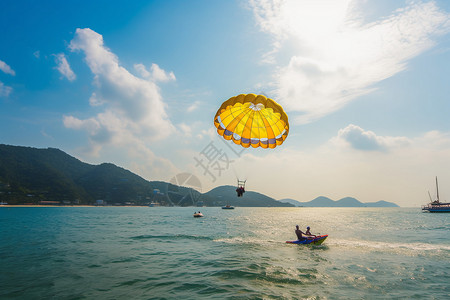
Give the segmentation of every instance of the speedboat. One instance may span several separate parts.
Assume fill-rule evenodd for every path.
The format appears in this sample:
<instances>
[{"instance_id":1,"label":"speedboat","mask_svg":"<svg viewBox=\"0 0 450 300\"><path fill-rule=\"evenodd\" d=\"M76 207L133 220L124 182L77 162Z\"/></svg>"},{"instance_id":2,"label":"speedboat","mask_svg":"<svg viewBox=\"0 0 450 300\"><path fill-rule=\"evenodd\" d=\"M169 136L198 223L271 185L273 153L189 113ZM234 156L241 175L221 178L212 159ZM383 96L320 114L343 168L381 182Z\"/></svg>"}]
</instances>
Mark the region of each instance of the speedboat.
<instances>
[{"instance_id":1,"label":"speedboat","mask_svg":"<svg viewBox=\"0 0 450 300\"><path fill-rule=\"evenodd\" d=\"M234 207L229 205L225 205L227 206L222 206L222 209L234 209Z\"/></svg>"},{"instance_id":2,"label":"speedboat","mask_svg":"<svg viewBox=\"0 0 450 300\"><path fill-rule=\"evenodd\" d=\"M193 217L196 218L203 217L204 215L202 213L198 212L199 213L194 213Z\"/></svg>"},{"instance_id":3,"label":"speedboat","mask_svg":"<svg viewBox=\"0 0 450 300\"><path fill-rule=\"evenodd\" d=\"M329 235L319 235L315 237L304 237L307 238L303 240L287 241L285 242L287 243L293 244L297 244L310 245L308 244L318 245L322 244L328 236Z\"/></svg>"}]
</instances>

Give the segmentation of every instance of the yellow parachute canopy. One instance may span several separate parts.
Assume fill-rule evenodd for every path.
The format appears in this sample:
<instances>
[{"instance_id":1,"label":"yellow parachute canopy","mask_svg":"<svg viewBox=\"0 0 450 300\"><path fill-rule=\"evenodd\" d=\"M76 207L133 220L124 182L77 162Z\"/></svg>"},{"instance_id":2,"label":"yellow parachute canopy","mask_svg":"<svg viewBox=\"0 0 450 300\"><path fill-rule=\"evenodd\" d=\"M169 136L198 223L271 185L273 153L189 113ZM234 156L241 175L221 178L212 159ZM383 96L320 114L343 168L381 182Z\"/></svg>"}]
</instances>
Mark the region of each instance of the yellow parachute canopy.
<instances>
[{"instance_id":1,"label":"yellow parachute canopy","mask_svg":"<svg viewBox=\"0 0 450 300\"><path fill-rule=\"evenodd\" d=\"M273 148L282 144L288 135L289 129L288 117L281 106L273 100L263 95L247 94L241 94L225 101L218 110L215 116L214 121L218 134L222 136L227 140L231 139L237 144L247 148L251 145L252 147Z\"/></svg>"}]
</instances>

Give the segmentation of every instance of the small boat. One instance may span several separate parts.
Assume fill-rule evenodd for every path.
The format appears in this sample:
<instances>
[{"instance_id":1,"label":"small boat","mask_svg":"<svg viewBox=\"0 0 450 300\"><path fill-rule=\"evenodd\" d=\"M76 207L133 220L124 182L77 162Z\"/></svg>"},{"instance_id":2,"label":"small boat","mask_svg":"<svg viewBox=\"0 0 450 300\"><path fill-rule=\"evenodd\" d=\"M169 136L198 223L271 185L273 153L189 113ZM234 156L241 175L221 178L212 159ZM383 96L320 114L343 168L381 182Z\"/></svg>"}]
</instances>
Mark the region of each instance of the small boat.
<instances>
[{"instance_id":1,"label":"small boat","mask_svg":"<svg viewBox=\"0 0 450 300\"><path fill-rule=\"evenodd\" d=\"M196 218L203 217L204 215L200 212L196 213L194 213L193 217Z\"/></svg>"},{"instance_id":2,"label":"small boat","mask_svg":"<svg viewBox=\"0 0 450 300\"><path fill-rule=\"evenodd\" d=\"M227 206L222 206L222 209L234 209L234 207L229 205L225 205Z\"/></svg>"},{"instance_id":3,"label":"small boat","mask_svg":"<svg viewBox=\"0 0 450 300\"><path fill-rule=\"evenodd\" d=\"M306 237L306 239L304 240L298 240L290 241L286 241L286 243L294 244L298 244L309 245L309 244L318 245L322 244L328 236L329 235L319 235L314 238L312 237Z\"/></svg>"},{"instance_id":4,"label":"small boat","mask_svg":"<svg viewBox=\"0 0 450 300\"><path fill-rule=\"evenodd\" d=\"M436 185L437 195L437 199L433 201L431 198L430 193L429 195L430 199L430 203L424 206L422 206L422 211L427 211L431 213L450 213L450 203L444 203L440 202L439 195L438 184L437 175L436 177Z\"/></svg>"}]
</instances>

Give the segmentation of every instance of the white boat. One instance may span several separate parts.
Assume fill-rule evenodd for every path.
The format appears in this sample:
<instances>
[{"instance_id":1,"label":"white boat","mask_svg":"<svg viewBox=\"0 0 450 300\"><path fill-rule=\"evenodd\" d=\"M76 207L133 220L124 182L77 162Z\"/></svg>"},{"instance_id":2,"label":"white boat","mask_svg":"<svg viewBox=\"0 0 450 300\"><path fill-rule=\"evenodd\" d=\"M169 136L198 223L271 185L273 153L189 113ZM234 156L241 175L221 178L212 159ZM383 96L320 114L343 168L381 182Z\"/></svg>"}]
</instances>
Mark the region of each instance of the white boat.
<instances>
[{"instance_id":1,"label":"white boat","mask_svg":"<svg viewBox=\"0 0 450 300\"><path fill-rule=\"evenodd\" d=\"M430 203L424 206L422 206L422 211L427 211L431 213L450 213L450 203L444 203L440 202L439 195L438 183L437 176L436 177L436 184L437 196L436 200L433 201L429 193L430 201Z\"/></svg>"},{"instance_id":2,"label":"white boat","mask_svg":"<svg viewBox=\"0 0 450 300\"><path fill-rule=\"evenodd\" d=\"M222 206L222 209L234 209L234 207L227 204L226 206Z\"/></svg>"}]
</instances>

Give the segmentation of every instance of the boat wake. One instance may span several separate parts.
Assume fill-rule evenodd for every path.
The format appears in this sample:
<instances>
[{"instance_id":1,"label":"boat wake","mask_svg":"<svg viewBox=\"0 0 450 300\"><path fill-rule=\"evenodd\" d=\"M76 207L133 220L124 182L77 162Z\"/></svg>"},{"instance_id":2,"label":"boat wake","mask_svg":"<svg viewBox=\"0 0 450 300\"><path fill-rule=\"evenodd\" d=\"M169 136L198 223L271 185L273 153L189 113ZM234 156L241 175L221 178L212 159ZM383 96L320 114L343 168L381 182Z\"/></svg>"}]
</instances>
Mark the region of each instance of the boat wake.
<instances>
[{"instance_id":1,"label":"boat wake","mask_svg":"<svg viewBox=\"0 0 450 300\"><path fill-rule=\"evenodd\" d=\"M437 244L417 243L393 243L373 241L353 240L331 240L327 243L330 247L335 246L340 246L348 248L363 248L371 251L386 250L390 250L394 252L398 251L402 251L402 253L410 253L411 255L418 254L422 252L431 252L436 254L440 254L450 252L450 245Z\"/></svg>"},{"instance_id":2,"label":"boat wake","mask_svg":"<svg viewBox=\"0 0 450 300\"><path fill-rule=\"evenodd\" d=\"M263 245L267 246L268 245L275 245L280 243L280 241L270 240L262 240L257 238L241 237L237 236L239 237L223 238L216 239L213 241L218 242L220 242L230 244L236 244L257 245Z\"/></svg>"},{"instance_id":3,"label":"boat wake","mask_svg":"<svg viewBox=\"0 0 450 300\"><path fill-rule=\"evenodd\" d=\"M175 234L177 235L142 235L130 237L130 239L137 240L147 240L151 239L168 240L178 240L182 239L199 240L212 240L212 238L207 236L191 235L179 234Z\"/></svg>"}]
</instances>

